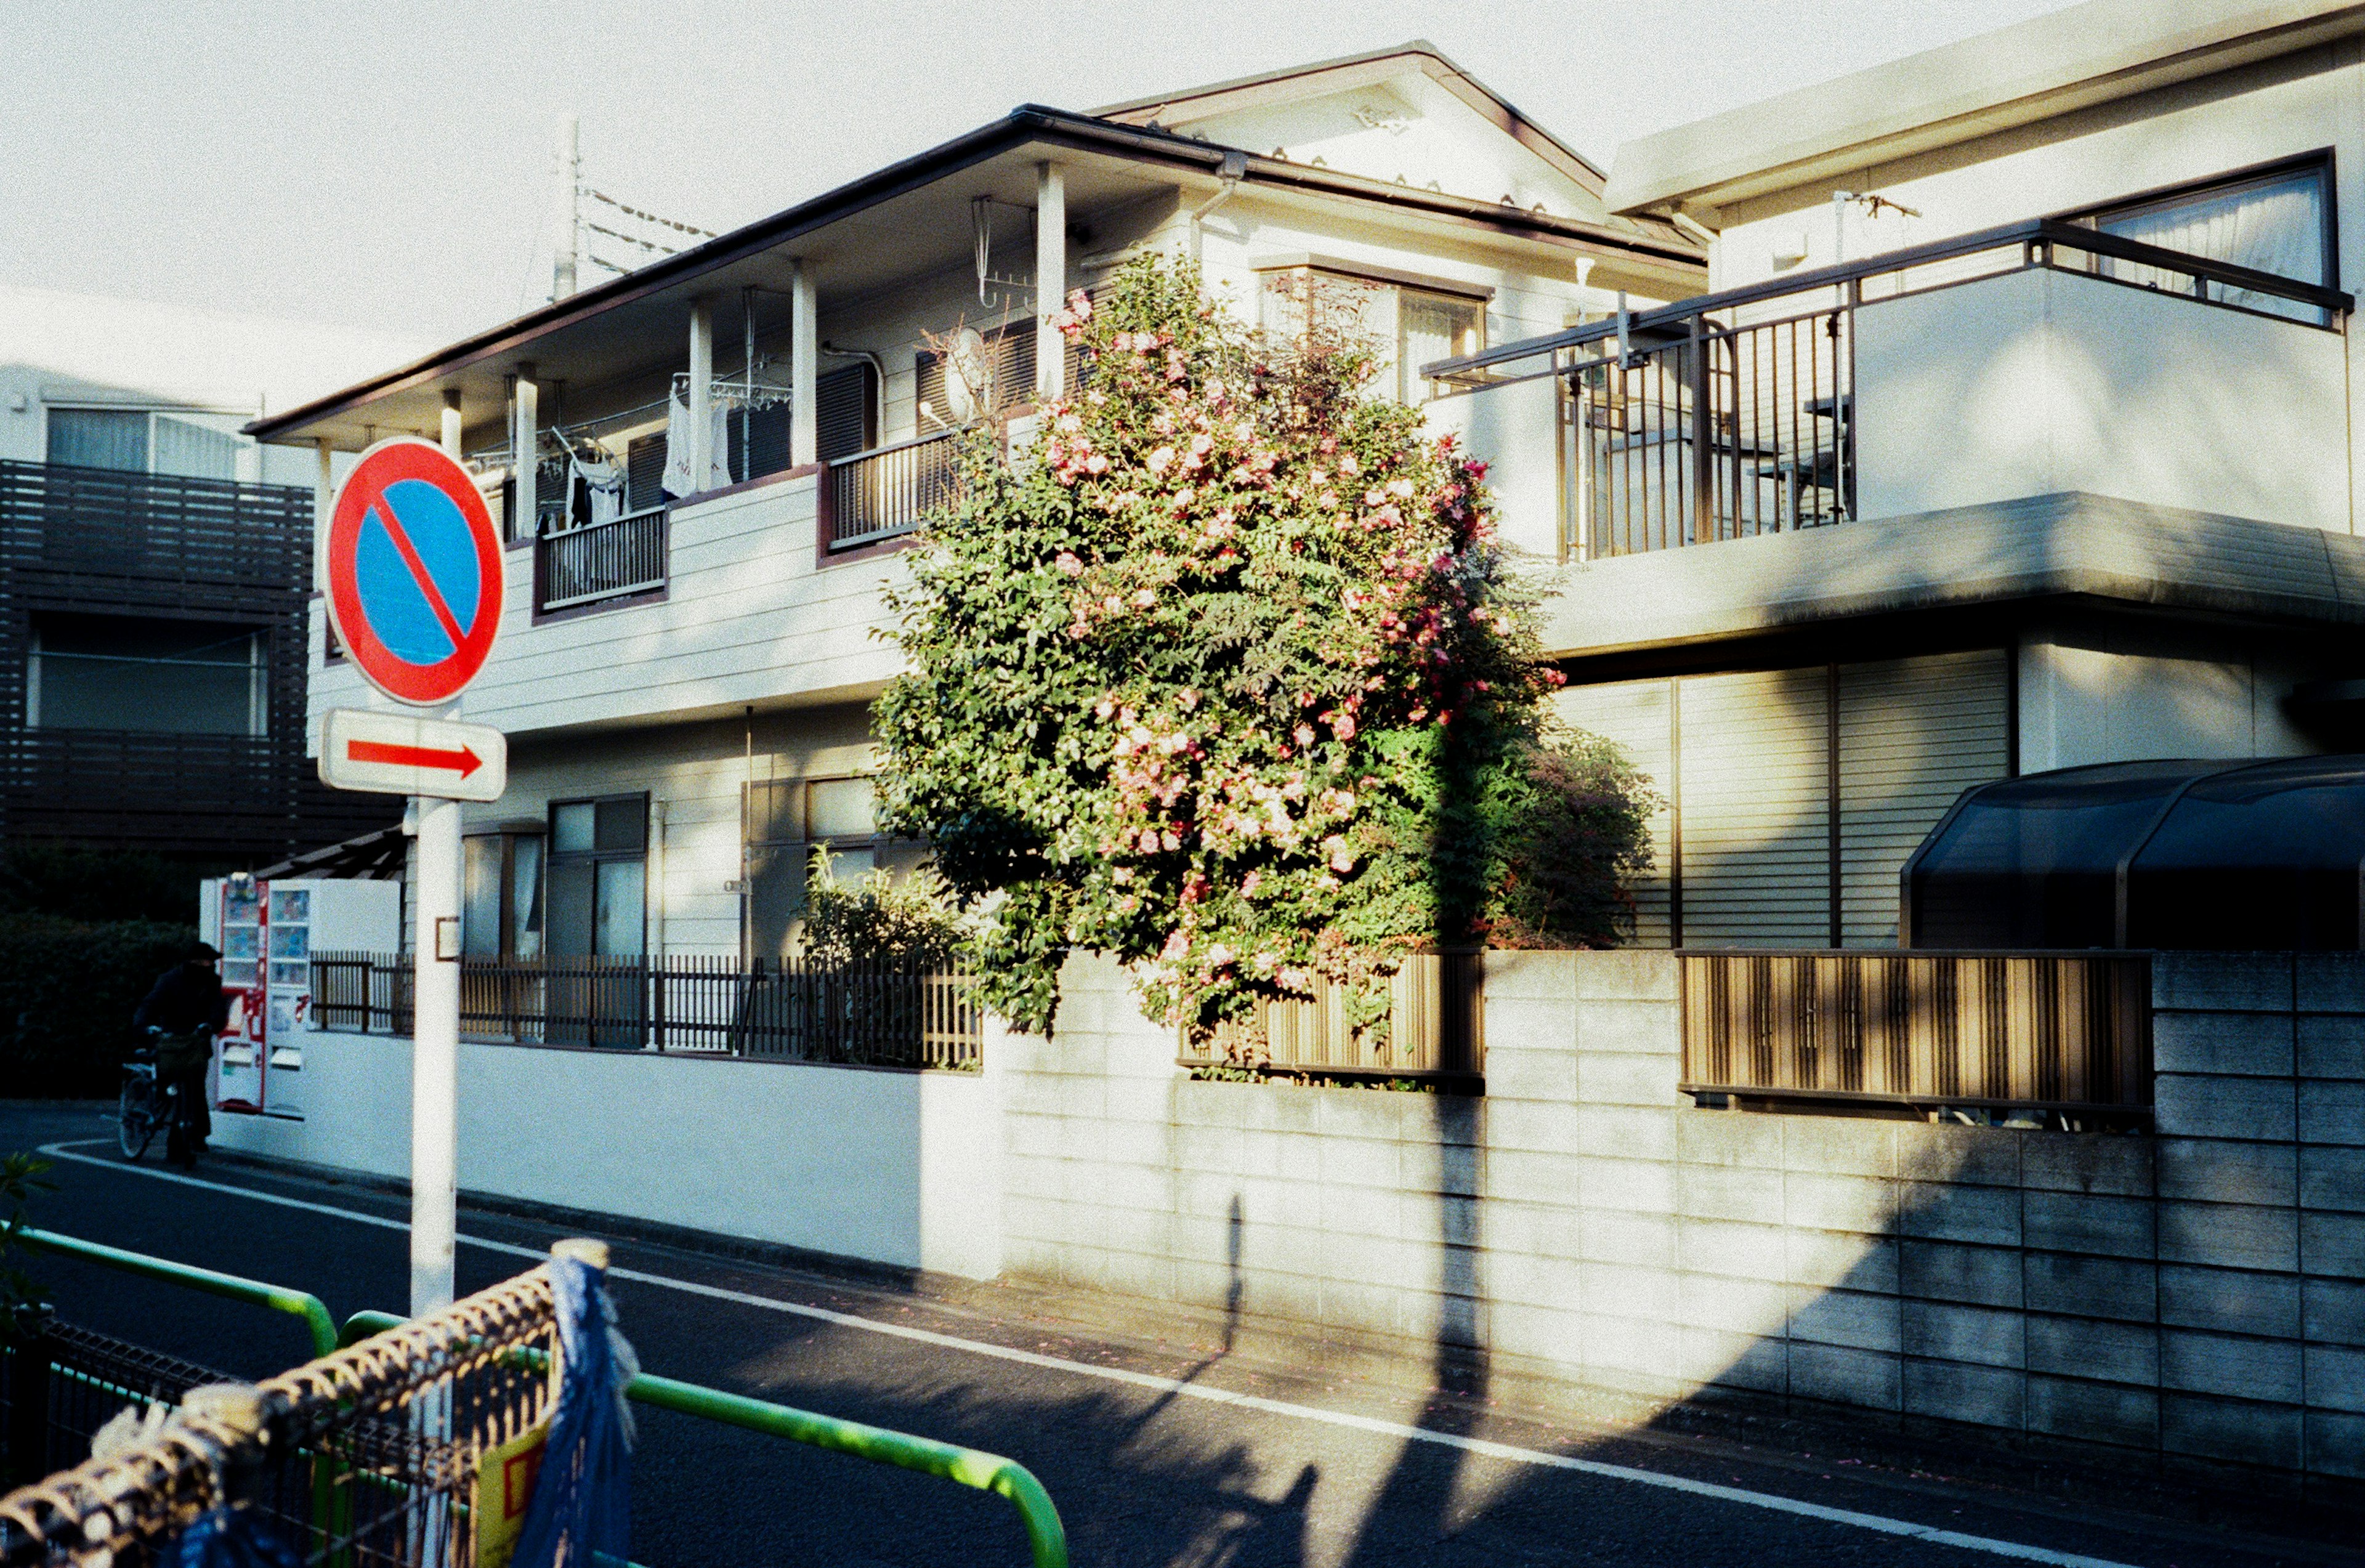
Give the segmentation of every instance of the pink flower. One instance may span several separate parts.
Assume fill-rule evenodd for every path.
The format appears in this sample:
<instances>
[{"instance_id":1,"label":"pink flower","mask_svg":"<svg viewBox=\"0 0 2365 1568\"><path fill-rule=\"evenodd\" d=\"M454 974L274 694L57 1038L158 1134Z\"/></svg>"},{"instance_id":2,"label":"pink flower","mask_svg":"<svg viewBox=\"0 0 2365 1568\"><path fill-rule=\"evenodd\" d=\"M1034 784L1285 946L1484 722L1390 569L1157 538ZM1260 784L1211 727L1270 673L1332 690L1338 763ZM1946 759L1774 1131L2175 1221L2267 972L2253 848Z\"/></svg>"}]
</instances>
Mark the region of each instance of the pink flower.
<instances>
[{"instance_id":1,"label":"pink flower","mask_svg":"<svg viewBox=\"0 0 2365 1568\"><path fill-rule=\"evenodd\" d=\"M1161 474L1175 462L1176 454L1172 446L1160 446L1148 456L1147 465L1153 474Z\"/></svg>"},{"instance_id":2,"label":"pink flower","mask_svg":"<svg viewBox=\"0 0 2365 1568\"><path fill-rule=\"evenodd\" d=\"M1142 854L1155 854L1159 852L1160 846L1160 834L1155 831L1150 829L1144 829L1139 835L1138 846Z\"/></svg>"},{"instance_id":3,"label":"pink flower","mask_svg":"<svg viewBox=\"0 0 2365 1568\"><path fill-rule=\"evenodd\" d=\"M1134 594L1132 601L1135 606L1145 609L1153 607L1157 601L1157 597L1153 589L1144 588Z\"/></svg>"},{"instance_id":4,"label":"pink flower","mask_svg":"<svg viewBox=\"0 0 2365 1568\"><path fill-rule=\"evenodd\" d=\"M1106 472L1109 466L1108 459L1103 454L1093 453L1084 460L1083 465L1088 472L1096 476Z\"/></svg>"},{"instance_id":5,"label":"pink flower","mask_svg":"<svg viewBox=\"0 0 2365 1568\"><path fill-rule=\"evenodd\" d=\"M1080 320L1089 319L1093 313L1093 304L1088 292L1081 287L1070 291L1067 299L1068 309Z\"/></svg>"},{"instance_id":6,"label":"pink flower","mask_svg":"<svg viewBox=\"0 0 2365 1568\"><path fill-rule=\"evenodd\" d=\"M1054 565L1057 570L1071 577L1081 575L1083 569L1082 561L1070 552L1062 550L1055 559Z\"/></svg>"},{"instance_id":7,"label":"pink flower","mask_svg":"<svg viewBox=\"0 0 2365 1568\"><path fill-rule=\"evenodd\" d=\"M1341 742L1351 741L1357 732L1357 725L1351 713L1341 713L1330 721L1337 737Z\"/></svg>"}]
</instances>

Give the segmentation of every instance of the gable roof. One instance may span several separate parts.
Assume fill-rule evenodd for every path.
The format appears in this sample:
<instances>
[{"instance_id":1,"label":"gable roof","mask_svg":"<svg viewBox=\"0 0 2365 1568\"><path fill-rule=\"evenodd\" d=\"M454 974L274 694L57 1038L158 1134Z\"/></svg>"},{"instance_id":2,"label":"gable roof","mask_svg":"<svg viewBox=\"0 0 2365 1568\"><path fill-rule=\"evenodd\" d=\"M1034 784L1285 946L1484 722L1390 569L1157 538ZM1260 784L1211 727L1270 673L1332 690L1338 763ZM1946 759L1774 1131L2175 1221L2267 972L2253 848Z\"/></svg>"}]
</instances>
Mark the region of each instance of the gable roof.
<instances>
[{"instance_id":1,"label":"gable roof","mask_svg":"<svg viewBox=\"0 0 2365 1568\"><path fill-rule=\"evenodd\" d=\"M1090 110L1092 117L1127 124L1165 127L1244 109L1347 91L1417 70L1558 172L1598 197L1605 186L1605 173L1451 61L1434 44L1417 39L1399 46L1256 74Z\"/></svg>"},{"instance_id":2,"label":"gable roof","mask_svg":"<svg viewBox=\"0 0 2365 1568\"><path fill-rule=\"evenodd\" d=\"M1606 196L1610 210L1629 215L1711 207L1812 183L2301 49L2365 28L2365 6L2358 0L2090 0L2082 4L1631 141L1618 150Z\"/></svg>"}]
</instances>

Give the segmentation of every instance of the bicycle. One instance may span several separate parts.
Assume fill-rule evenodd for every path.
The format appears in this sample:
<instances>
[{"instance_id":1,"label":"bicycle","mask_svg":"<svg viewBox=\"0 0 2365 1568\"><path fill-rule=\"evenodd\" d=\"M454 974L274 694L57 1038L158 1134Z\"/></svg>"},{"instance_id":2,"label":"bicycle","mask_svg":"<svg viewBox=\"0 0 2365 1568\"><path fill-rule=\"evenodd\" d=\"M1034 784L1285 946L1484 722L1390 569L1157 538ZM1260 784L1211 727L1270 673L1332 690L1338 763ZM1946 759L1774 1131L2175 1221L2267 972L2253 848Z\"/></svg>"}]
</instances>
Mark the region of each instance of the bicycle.
<instances>
[{"instance_id":1,"label":"bicycle","mask_svg":"<svg viewBox=\"0 0 2365 1568\"><path fill-rule=\"evenodd\" d=\"M118 1098L118 1144L125 1158L134 1161L140 1159L159 1131L168 1126L174 1107L158 1084L155 1047L138 1047L124 1064L125 1079Z\"/></svg>"}]
</instances>

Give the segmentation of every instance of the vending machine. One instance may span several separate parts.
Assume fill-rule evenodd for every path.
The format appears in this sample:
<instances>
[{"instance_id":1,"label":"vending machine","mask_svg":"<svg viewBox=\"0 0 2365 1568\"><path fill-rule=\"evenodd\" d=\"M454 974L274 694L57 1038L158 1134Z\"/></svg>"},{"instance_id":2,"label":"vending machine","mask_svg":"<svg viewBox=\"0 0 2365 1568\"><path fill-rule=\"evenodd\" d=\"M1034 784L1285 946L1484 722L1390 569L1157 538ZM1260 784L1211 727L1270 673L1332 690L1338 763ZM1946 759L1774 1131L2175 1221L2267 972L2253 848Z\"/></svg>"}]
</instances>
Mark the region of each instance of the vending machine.
<instances>
[{"instance_id":1,"label":"vending machine","mask_svg":"<svg viewBox=\"0 0 2365 1568\"><path fill-rule=\"evenodd\" d=\"M218 1111L302 1119L304 1048L310 1024L311 955L315 950L395 953L399 947L400 887L398 882L322 879L261 880L237 875L201 883L200 935L221 952L221 980L231 1003L229 1024L217 1043L211 1100Z\"/></svg>"}]
</instances>

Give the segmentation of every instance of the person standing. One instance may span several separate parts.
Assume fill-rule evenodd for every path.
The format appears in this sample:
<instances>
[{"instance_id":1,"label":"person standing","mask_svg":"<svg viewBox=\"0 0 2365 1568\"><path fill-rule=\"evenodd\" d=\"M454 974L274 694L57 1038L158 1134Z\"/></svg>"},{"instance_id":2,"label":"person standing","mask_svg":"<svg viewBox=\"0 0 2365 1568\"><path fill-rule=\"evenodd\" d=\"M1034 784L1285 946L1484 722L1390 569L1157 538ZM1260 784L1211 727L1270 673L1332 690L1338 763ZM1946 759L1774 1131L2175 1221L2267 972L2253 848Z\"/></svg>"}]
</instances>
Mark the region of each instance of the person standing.
<instances>
[{"instance_id":1,"label":"person standing","mask_svg":"<svg viewBox=\"0 0 2365 1568\"><path fill-rule=\"evenodd\" d=\"M174 1107L167 1142L167 1159L192 1167L210 1135L210 1117L205 1084L214 1039L227 1025L230 1002L216 968L220 955L212 946L198 941L181 962L161 975L135 1013L134 1025L156 1036L158 1086L174 1093Z\"/></svg>"}]
</instances>

